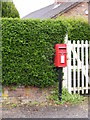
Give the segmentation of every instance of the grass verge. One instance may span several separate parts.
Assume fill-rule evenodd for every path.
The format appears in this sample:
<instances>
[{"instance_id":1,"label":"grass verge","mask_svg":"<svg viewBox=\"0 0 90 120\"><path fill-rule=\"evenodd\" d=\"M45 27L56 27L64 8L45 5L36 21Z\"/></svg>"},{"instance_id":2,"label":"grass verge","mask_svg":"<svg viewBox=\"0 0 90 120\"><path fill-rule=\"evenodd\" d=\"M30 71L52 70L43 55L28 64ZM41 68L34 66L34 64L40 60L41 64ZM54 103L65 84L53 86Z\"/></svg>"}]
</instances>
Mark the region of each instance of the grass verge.
<instances>
[{"instance_id":1,"label":"grass verge","mask_svg":"<svg viewBox=\"0 0 90 120\"><path fill-rule=\"evenodd\" d=\"M65 104L63 103L77 104L83 102L86 98L78 94L70 94L66 88L62 88L62 99L63 100L59 101L59 88L57 85L55 89L54 89L49 97L49 99L53 101L57 104Z\"/></svg>"}]
</instances>

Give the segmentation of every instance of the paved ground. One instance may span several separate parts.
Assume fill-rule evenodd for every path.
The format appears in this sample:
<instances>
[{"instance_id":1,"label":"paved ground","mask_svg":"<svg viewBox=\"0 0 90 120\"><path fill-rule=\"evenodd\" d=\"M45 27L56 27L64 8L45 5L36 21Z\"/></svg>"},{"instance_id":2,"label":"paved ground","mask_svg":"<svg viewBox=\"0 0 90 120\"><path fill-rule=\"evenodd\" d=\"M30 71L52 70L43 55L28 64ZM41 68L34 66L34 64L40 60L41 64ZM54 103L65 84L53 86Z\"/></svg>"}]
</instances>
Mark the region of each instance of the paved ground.
<instances>
[{"instance_id":1,"label":"paved ground","mask_svg":"<svg viewBox=\"0 0 90 120\"><path fill-rule=\"evenodd\" d=\"M53 89L52 87L47 89L48 88L45 88L41 89L37 87L21 87L13 88L11 91L11 88L7 87L3 87L4 91L4 93L2 95L4 99L9 98L11 98L12 103L13 101L17 101L18 98L22 100L22 102L27 102L27 100L32 102L36 101L41 102L46 101L46 98L50 93Z\"/></svg>"},{"instance_id":2,"label":"paved ground","mask_svg":"<svg viewBox=\"0 0 90 120\"><path fill-rule=\"evenodd\" d=\"M29 106L19 107L11 109L5 108L2 109L2 114L3 118L88 118L88 105L86 102L85 104L75 105L70 105L66 106L68 105L53 106Z\"/></svg>"},{"instance_id":3,"label":"paved ground","mask_svg":"<svg viewBox=\"0 0 90 120\"><path fill-rule=\"evenodd\" d=\"M90 97L88 97L88 116L89 120L90 120Z\"/></svg>"},{"instance_id":4,"label":"paved ground","mask_svg":"<svg viewBox=\"0 0 90 120\"><path fill-rule=\"evenodd\" d=\"M0 103L0 120L1 120L2 116L2 103Z\"/></svg>"},{"instance_id":5,"label":"paved ground","mask_svg":"<svg viewBox=\"0 0 90 120\"><path fill-rule=\"evenodd\" d=\"M15 90L11 91L7 88L4 88L5 93L4 91L3 98L5 99L2 105L2 109L1 114L3 118L88 118L88 98L85 102L78 105L69 105L71 104L67 105L66 104L64 105L58 105L56 106L53 104L50 105L45 103L46 99L46 96L49 95L50 91L52 91L51 87L49 90L45 89L43 91L38 89L39 88L19 88ZM21 106L21 101L23 103L29 102L27 101L35 102L36 99L39 103L40 102L40 105L37 104L35 105L28 104L24 105L22 104ZM12 103L13 105L13 107L10 107L9 104ZM16 103L20 105L16 107ZM41 104L42 102L42 100L44 104Z\"/></svg>"}]
</instances>

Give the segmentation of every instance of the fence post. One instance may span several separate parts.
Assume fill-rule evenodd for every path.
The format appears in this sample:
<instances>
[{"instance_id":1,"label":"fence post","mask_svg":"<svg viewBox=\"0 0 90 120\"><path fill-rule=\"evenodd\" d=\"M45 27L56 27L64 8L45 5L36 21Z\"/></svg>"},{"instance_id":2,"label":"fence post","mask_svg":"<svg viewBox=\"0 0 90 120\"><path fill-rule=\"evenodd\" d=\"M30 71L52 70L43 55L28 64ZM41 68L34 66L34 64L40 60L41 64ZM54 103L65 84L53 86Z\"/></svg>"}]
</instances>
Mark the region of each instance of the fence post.
<instances>
[{"instance_id":1,"label":"fence post","mask_svg":"<svg viewBox=\"0 0 90 120\"><path fill-rule=\"evenodd\" d=\"M69 43L68 42L68 34L66 34L65 39L65 44Z\"/></svg>"},{"instance_id":2,"label":"fence post","mask_svg":"<svg viewBox=\"0 0 90 120\"><path fill-rule=\"evenodd\" d=\"M67 88L67 67L66 67L64 68L63 69L63 74L64 72L63 81L63 87L66 88ZM67 33L64 41L65 41L65 44L69 43L68 42L68 35Z\"/></svg>"},{"instance_id":3,"label":"fence post","mask_svg":"<svg viewBox=\"0 0 90 120\"><path fill-rule=\"evenodd\" d=\"M67 70L68 72L67 77L67 81L68 85L67 83L68 87L68 90L71 95L71 41L68 41L67 48L67 54L68 52L67 56L67 60L68 58L67 63Z\"/></svg>"}]
</instances>

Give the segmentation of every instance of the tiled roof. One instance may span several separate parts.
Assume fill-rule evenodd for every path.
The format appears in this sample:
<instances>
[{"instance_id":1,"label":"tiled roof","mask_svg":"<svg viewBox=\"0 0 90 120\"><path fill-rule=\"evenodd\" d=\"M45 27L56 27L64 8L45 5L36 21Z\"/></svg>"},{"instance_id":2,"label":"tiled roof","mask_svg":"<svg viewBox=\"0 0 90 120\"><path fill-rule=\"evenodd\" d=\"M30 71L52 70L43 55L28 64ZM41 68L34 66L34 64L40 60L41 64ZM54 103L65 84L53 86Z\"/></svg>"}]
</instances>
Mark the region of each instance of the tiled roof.
<instances>
[{"instance_id":1,"label":"tiled roof","mask_svg":"<svg viewBox=\"0 0 90 120\"><path fill-rule=\"evenodd\" d=\"M81 2L64 2L66 3L62 3L55 7L55 4L52 4L48 6L33 12L29 14L22 18L36 18L34 19L38 18L43 19L49 18L52 18L58 15L58 14L62 14L73 7L80 3ZM80 1L81 1L82 0L80 0Z\"/></svg>"}]
</instances>

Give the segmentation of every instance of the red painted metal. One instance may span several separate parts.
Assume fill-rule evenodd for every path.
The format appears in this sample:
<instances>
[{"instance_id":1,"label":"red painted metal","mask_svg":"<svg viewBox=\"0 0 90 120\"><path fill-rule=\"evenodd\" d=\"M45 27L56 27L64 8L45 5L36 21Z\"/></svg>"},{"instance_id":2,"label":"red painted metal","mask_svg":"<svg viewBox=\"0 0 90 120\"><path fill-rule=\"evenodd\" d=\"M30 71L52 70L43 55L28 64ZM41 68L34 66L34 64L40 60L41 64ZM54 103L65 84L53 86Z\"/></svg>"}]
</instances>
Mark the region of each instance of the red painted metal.
<instances>
[{"instance_id":1,"label":"red painted metal","mask_svg":"<svg viewBox=\"0 0 90 120\"><path fill-rule=\"evenodd\" d=\"M56 44L55 47L56 52L55 53L55 58L54 63L56 67L66 67L67 65L67 45L65 44Z\"/></svg>"}]
</instances>

